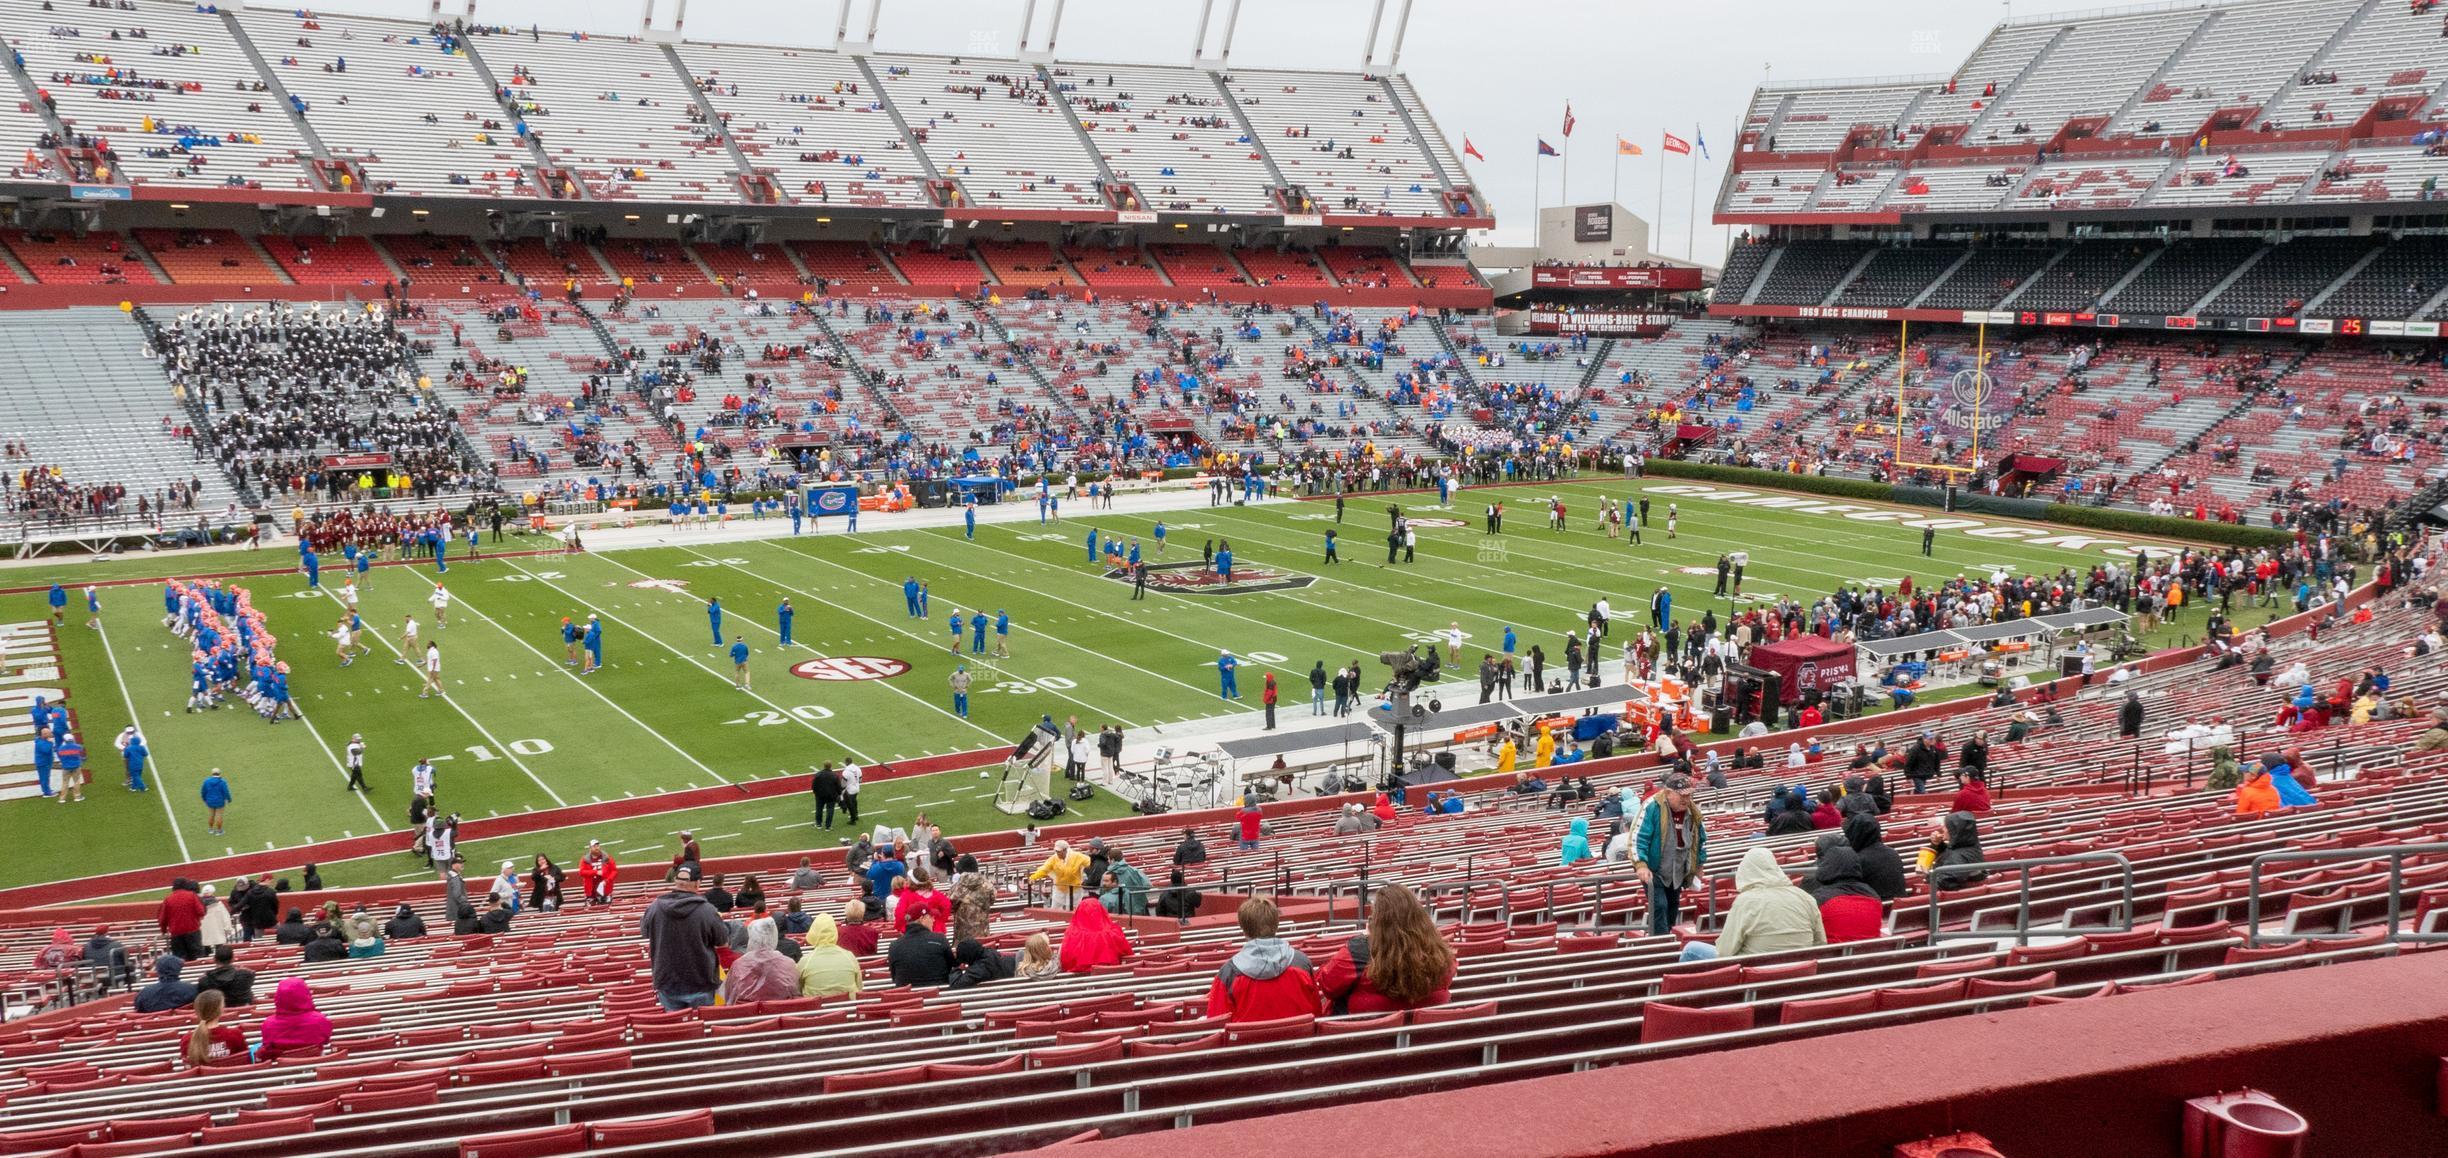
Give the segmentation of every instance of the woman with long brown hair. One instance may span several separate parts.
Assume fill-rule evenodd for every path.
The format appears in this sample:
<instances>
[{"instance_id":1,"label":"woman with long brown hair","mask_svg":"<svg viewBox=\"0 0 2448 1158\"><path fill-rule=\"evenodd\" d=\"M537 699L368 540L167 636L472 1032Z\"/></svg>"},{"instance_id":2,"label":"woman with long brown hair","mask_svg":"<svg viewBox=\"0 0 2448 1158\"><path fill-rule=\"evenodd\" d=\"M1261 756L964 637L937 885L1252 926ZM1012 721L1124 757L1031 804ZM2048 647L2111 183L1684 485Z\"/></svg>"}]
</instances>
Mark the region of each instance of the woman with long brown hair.
<instances>
[{"instance_id":1,"label":"woman with long brown hair","mask_svg":"<svg viewBox=\"0 0 2448 1158\"><path fill-rule=\"evenodd\" d=\"M1350 939L1319 974L1320 990L1335 1014L1399 1011L1448 1002L1456 957L1418 897L1403 885L1386 885L1372 895L1366 935Z\"/></svg>"},{"instance_id":2,"label":"woman with long brown hair","mask_svg":"<svg viewBox=\"0 0 2448 1158\"><path fill-rule=\"evenodd\" d=\"M196 1022L182 1040L181 1057L186 1067L195 1068L247 1061L248 1047L244 1032L236 1027L221 1025L220 1020L226 1009L225 995L218 989L200 991L193 1005Z\"/></svg>"}]
</instances>

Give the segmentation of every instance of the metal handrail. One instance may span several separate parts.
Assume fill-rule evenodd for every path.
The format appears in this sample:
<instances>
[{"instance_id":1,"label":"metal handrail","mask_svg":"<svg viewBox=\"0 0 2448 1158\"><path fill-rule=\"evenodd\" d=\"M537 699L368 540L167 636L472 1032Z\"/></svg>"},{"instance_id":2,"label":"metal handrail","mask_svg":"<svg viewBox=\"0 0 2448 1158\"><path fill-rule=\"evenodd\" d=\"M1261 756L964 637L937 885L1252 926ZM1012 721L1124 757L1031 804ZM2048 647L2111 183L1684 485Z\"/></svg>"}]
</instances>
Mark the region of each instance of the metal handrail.
<instances>
[{"instance_id":1,"label":"metal handrail","mask_svg":"<svg viewBox=\"0 0 2448 1158\"><path fill-rule=\"evenodd\" d=\"M2395 943L2448 941L2448 933L2399 932L2398 926L2402 918L2405 857L2448 854L2448 843L2427 844L2308 850L2279 850L2256 855L2248 866L2247 922L2246 947L2259 948L2264 938L2260 930L2262 895L2262 869L2265 863L2284 861L2371 860L2386 857L2389 862L2389 887L2387 895L2387 940ZM2344 939L2360 935L2351 933L2278 933L2269 940L2314 940Z\"/></svg>"},{"instance_id":2,"label":"metal handrail","mask_svg":"<svg viewBox=\"0 0 2448 1158\"><path fill-rule=\"evenodd\" d=\"M2055 936L2077 936L2102 932L2128 932L2133 928L2135 907L2135 873L2129 858L2118 852L2087 852L1983 862L1978 864L1934 866L1928 873L1929 894L1926 921L1931 946L1946 938L1970 938L1995 939L1995 934L1969 930L1949 932L1942 929L1939 916L1942 877L2013 870L2018 878L2015 937L2018 946L2027 945L2032 934ZM2123 925L2107 928L2074 928L2070 926L2033 927L2031 923L2031 869L2053 864L2112 863L2119 871L2122 902L2118 912Z\"/></svg>"}]
</instances>

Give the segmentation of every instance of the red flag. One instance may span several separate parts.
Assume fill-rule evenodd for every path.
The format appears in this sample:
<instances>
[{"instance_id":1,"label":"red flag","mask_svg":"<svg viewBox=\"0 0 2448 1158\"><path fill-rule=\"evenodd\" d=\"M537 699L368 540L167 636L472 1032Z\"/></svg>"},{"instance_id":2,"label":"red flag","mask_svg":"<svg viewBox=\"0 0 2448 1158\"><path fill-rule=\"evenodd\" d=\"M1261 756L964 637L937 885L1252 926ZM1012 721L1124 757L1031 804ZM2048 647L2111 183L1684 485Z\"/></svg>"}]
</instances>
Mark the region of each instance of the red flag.
<instances>
[{"instance_id":1,"label":"red flag","mask_svg":"<svg viewBox=\"0 0 2448 1158\"><path fill-rule=\"evenodd\" d=\"M1667 152L1688 155L1691 151L1690 143L1670 133L1664 133L1663 138L1663 149Z\"/></svg>"},{"instance_id":2,"label":"red flag","mask_svg":"<svg viewBox=\"0 0 2448 1158\"><path fill-rule=\"evenodd\" d=\"M1569 138L1575 124L1575 119L1568 100L1564 113L1562 124L1562 135Z\"/></svg>"},{"instance_id":3,"label":"red flag","mask_svg":"<svg viewBox=\"0 0 2448 1158\"><path fill-rule=\"evenodd\" d=\"M1464 144L1463 153L1474 158L1485 161L1486 159L1473 145L1466 135Z\"/></svg>"}]
</instances>

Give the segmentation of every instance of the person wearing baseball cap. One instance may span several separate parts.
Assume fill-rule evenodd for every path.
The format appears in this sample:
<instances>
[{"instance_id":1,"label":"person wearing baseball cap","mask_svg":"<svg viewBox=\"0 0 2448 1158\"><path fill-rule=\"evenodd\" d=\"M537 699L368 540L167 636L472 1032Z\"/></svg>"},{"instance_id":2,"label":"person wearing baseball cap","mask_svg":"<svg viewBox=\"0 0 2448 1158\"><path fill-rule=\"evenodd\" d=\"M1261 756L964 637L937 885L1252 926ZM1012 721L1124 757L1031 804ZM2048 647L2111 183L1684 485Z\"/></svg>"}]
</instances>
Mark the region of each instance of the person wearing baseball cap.
<instances>
[{"instance_id":1,"label":"person wearing baseball cap","mask_svg":"<svg viewBox=\"0 0 2448 1158\"><path fill-rule=\"evenodd\" d=\"M1705 882L1706 830L1691 796L1692 778L1681 771L1669 771L1657 780L1657 790L1641 809L1634 844L1635 871L1647 888L1649 908L1648 930L1653 934L1670 933L1680 910L1682 890L1689 885Z\"/></svg>"},{"instance_id":2,"label":"person wearing baseball cap","mask_svg":"<svg viewBox=\"0 0 2448 1158\"><path fill-rule=\"evenodd\" d=\"M647 942L653 983L660 1005L669 1012L714 1005L720 981L716 951L729 941L722 918L699 893L700 868L696 861L685 861L673 867L670 889L652 901L640 919L639 933Z\"/></svg>"}]
</instances>

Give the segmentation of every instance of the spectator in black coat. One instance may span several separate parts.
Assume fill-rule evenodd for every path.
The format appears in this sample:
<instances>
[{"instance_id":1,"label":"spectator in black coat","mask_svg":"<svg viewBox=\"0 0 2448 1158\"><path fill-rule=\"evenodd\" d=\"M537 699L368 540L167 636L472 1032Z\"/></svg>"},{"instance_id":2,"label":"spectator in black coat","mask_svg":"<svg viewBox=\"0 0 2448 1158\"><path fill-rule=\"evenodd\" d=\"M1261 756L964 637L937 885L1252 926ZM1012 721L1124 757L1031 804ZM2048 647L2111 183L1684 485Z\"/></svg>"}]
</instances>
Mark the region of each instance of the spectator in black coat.
<instances>
[{"instance_id":1,"label":"spectator in black coat","mask_svg":"<svg viewBox=\"0 0 2448 1158\"><path fill-rule=\"evenodd\" d=\"M213 955L214 967L199 978L196 984L198 991L220 991L228 1005L252 1004L255 972L235 966L233 948L225 944L215 948Z\"/></svg>"},{"instance_id":2,"label":"spectator in black coat","mask_svg":"<svg viewBox=\"0 0 2448 1158\"><path fill-rule=\"evenodd\" d=\"M892 983L896 985L917 987L946 985L950 981L952 960L951 948L944 937L933 929L934 915L920 906L911 915L906 928L892 942L887 957Z\"/></svg>"},{"instance_id":3,"label":"spectator in black coat","mask_svg":"<svg viewBox=\"0 0 2448 1158\"><path fill-rule=\"evenodd\" d=\"M2145 713L2144 706L2137 692L2129 691L2119 711L2119 734L2121 738L2138 738L2141 734Z\"/></svg>"},{"instance_id":4,"label":"spectator in black coat","mask_svg":"<svg viewBox=\"0 0 2448 1158\"><path fill-rule=\"evenodd\" d=\"M292 907L274 931L277 943L285 945L304 945L313 939L311 929L305 921L302 910Z\"/></svg>"},{"instance_id":5,"label":"spectator in black coat","mask_svg":"<svg viewBox=\"0 0 2448 1158\"><path fill-rule=\"evenodd\" d=\"M402 940L425 936L427 932L426 926L409 905L403 902L398 907L390 921L383 927L386 940Z\"/></svg>"},{"instance_id":6,"label":"spectator in black coat","mask_svg":"<svg viewBox=\"0 0 2448 1158\"><path fill-rule=\"evenodd\" d=\"M1016 975L1017 964L1015 956L987 948L974 938L961 941L952 955L958 968L949 978L949 988L964 988L999 980L1008 979Z\"/></svg>"},{"instance_id":7,"label":"spectator in black coat","mask_svg":"<svg viewBox=\"0 0 2448 1158\"><path fill-rule=\"evenodd\" d=\"M1182 834L1182 839L1174 851L1173 863L1178 866L1202 864L1207 862L1207 851L1193 830L1185 829Z\"/></svg>"},{"instance_id":8,"label":"spectator in black coat","mask_svg":"<svg viewBox=\"0 0 2448 1158\"><path fill-rule=\"evenodd\" d=\"M1858 814L1847 819L1842 828L1846 840L1860 860L1862 877L1883 900L1892 901L1906 893L1906 879L1900 856L1882 840L1880 826L1875 817Z\"/></svg>"}]
</instances>

